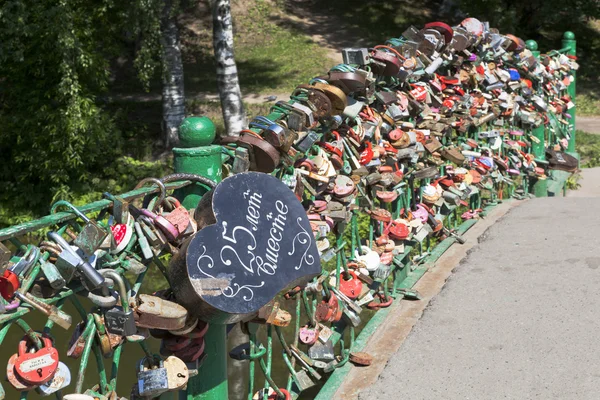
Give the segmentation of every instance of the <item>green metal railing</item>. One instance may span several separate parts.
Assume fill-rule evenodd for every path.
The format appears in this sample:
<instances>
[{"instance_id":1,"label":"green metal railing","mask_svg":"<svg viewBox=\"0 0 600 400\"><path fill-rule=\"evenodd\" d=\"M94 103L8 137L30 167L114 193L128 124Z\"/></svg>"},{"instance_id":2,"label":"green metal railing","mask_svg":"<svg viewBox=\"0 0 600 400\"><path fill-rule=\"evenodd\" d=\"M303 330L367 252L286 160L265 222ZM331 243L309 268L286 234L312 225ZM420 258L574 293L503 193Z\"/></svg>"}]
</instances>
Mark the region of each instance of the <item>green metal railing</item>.
<instances>
[{"instance_id":1,"label":"green metal railing","mask_svg":"<svg viewBox=\"0 0 600 400\"><path fill-rule=\"evenodd\" d=\"M369 314L369 319L360 331L343 320L331 326L332 331L331 342L336 348L337 362L327 374L321 373L309 365L299 368L299 362L292 354L292 349L299 346L298 334L302 321L314 320L315 309L321 298L321 294L303 291L291 296L293 321L288 329L269 325L245 324L250 344L248 356L248 400L258 387L273 388L281 398L285 398L284 389L294 398L301 394L297 374L302 370L314 381L318 381L319 394L310 394L318 399L331 399L351 368L348 355L364 348L373 332L379 327L391 309L383 308ZM91 353L93 353L98 371L98 386L88 393L103 399L112 391L116 391L123 349L127 341L115 347L110 375L106 370L104 360L95 337L103 328L74 295L84 289L81 285L73 284L43 302L62 308L68 299L86 325L82 334L85 344L74 384L69 391L82 392ZM187 119L181 131L181 147L174 149L176 172L196 174L218 181L222 178L223 162L231 162L226 147L211 144L215 136L214 126L207 118ZM380 288L372 291L399 301L457 239L451 236L437 240L429 236L421 242L412 239L407 242L403 253L394 256L388 276L382 280ZM505 197L523 198L532 191L537 196L546 196L549 188L546 179L530 179L528 174L521 172L520 176L512 180L498 177L491 184L480 185L479 192L471 195L467 206L448 206L444 213L438 215L445 227L461 235L476 223L477 219L461 220L462 211L483 208L482 216ZM186 390L174 395L179 399L198 400L219 400L228 399L226 325L212 324L205 337L205 361L199 366L197 376L191 377ZM339 223L332 237L335 247L341 249L335 256L335 262L326 266L334 271L335 283L329 287L325 279L324 290L338 289L343 275L348 271L348 262L355 260L355 253L365 239L373 246L376 231L382 231L382 224L371 219L368 224L368 231L361 234L359 227L367 217L359 211L352 211L351 221L345 226ZM74 213L60 212L39 219L0 230L0 240L19 250L27 250L27 240L20 240L23 236L58 226L60 235L70 229L81 230ZM16 325L40 347L40 337L23 318L32 308L22 305L14 311L0 315L0 346L4 341L10 328ZM531 146L527 149L541 166L545 161L545 148L556 143L559 137L545 125L530 130ZM208 188L189 180L165 183L168 190L176 190L177 195L187 208L194 208ZM398 218L404 210L410 209L415 191L400 187L399 199L391 204L379 204ZM112 208L112 200L100 200L79 208L84 214L99 213L99 220ZM125 256L138 257L132 243L124 254L111 260L117 273L127 274ZM132 200L160 192L156 186L133 190L119 196L126 200ZM22 292L28 291L42 272L39 262L28 274L22 285ZM575 56L575 37L568 31L564 36L563 47L558 53ZM575 152L575 106L569 112L569 152ZM288 371L287 380L279 382L274 377L275 360L278 366ZM150 267L155 267L166 276L166 260L156 257ZM147 272L137 275L132 285L133 292L139 292ZM285 118L286 113L276 109L266 117L275 122ZM153 356L146 340L133 340L146 355ZM477 132L487 129L482 127L462 135L462 139L478 140ZM47 319L42 332L50 334L55 323ZM566 91L575 102L575 78ZM536 57L540 56L534 41L526 44ZM549 180L556 179L557 185L564 189L564 180L550 176ZM431 182L424 180L416 183L416 190ZM282 167L273 174L280 177L286 172ZM29 392L22 392L19 398L26 399ZM0 383L0 399L5 390ZM507 156L507 149L502 149L500 154ZM504 131L510 131L513 127L503 126ZM299 100L289 100L290 105ZM42 255L47 260L49 253Z\"/></svg>"}]
</instances>

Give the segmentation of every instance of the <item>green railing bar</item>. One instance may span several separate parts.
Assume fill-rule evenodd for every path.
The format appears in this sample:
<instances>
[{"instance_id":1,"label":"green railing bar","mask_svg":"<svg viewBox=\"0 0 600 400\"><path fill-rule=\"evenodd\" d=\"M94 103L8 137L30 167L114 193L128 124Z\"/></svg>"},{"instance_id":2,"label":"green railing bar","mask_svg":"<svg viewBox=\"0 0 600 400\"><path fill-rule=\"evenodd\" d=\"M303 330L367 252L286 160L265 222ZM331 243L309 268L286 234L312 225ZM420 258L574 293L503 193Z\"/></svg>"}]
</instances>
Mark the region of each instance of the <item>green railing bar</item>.
<instances>
[{"instance_id":1,"label":"green railing bar","mask_svg":"<svg viewBox=\"0 0 600 400\"><path fill-rule=\"evenodd\" d=\"M0 230L0 241L2 241L54 225L78 218L74 213L64 212L59 212L54 214L48 215L39 219L8 227ZM124 200L131 200L148 194L157 193L161 190L157 187L149 186L127 192L120 195ZM79 210L85 214L87 213L100 211L109 208L112 204L111 200L104 199L90 203L79 208ZM164 186L169 190L181 188L189 185L192 181L186 180L167 183Z\"/></svg>"}]
</instances>

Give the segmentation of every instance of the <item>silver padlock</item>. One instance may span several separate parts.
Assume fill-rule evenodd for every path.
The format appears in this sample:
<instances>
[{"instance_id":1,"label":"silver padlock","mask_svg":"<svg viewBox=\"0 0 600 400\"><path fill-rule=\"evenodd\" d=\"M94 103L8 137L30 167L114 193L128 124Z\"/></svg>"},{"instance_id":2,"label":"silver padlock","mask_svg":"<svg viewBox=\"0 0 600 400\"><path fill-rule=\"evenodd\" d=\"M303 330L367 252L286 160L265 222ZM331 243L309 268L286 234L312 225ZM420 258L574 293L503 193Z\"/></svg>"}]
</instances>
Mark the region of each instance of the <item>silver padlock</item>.
<instances>
[{"instance_id":1,"label":"silver padlock","mask_svg":"<svg viewBox=\"0 0 600 400\"><path fill-rule=\"evenodd\" d=\"M168 374L163 362L158 356L153 360L159 364L157 368L152 368L149 364L149 357L145 357L138 362L138 391L140 396L147 397L155 397L169 390L168 379Z\"/></svg>"}]
</instances>

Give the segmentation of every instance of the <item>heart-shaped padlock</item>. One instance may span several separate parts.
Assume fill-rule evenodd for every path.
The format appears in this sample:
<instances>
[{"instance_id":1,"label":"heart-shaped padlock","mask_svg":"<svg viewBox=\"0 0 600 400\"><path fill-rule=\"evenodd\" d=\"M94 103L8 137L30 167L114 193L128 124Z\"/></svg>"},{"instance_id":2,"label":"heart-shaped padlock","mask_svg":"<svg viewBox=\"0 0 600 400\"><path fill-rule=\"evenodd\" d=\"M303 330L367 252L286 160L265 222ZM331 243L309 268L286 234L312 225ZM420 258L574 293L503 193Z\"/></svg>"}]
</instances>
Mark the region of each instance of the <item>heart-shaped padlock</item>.
<instances>
[{"instance_id":1,"label":"heart-shaped padlock","mask_svg":"<svg viewBox=\"0 0 600 400\"><path fill-rule=\"evenodd\" d=\"M32 348L32 344L27 337L20 341L18 349L18 356L15 363L15 371L19 377L29 384L38 385L44 384L50 380L54 375L59 365L59 356L58 351L52 346L52 340L44 335L41 339L44 347L33 353L27 352Z\"/></svg>"},{"instance_id":2,"label":"heart-shaped padlock","mask_svg":"<svg viewBox=\"0 0 600 400\"><path fill-rule=\"evenodd\" d=\"M359 254L357 250L356 258L358 262L363 264L367 269L369 271L375 271L379 266L380 262L380 258L378 254L367 246L361 246L361 254Z\"/></svg>"},{"instance_id":3,"label":"heart-shaped padlock","mask_svg":"<svg viewBox=\"0 0 600 400\"><path fill-rule=\"evenodd\" d=\"M305 325L299 329L299 340L303 343L307 345L311 345L315 343L318 339L319 335L319 329L316 327L310 327L309 325Z\"/></svg>"},{"instance_id":4,"label":"heart-shaped padlock","mask_svg":"<svg viewBox=\"0 0 600 400\"><path fill-rule=\"evenodd\" d=\"M347 276L345 273L340 281L340 285L339 289L341 293L342 293L352 300L357 299L361 293L363 284L358 278L354 271L348 271ZM346 280L346 275L348 278Z\"/></svg>"}]
</instances>

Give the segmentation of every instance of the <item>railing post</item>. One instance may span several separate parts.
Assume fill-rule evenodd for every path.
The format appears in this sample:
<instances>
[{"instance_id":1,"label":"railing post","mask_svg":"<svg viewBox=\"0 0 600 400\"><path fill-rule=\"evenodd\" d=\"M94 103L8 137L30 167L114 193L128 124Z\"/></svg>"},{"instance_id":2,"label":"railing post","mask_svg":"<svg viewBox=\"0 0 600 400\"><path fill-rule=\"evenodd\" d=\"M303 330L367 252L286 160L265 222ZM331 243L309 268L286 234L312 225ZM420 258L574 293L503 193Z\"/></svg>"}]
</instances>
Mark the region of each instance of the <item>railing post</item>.
<instances>
[{"instance_id":1,"label":"railing post","mask_svg":"<svg viewBox=\"0 0 600 400\"><path fill-rule=\"evenodd\" d=\"M221 180L222 170L222 154L221 146L212 144L216 136L216 129L212 121L207 117L190 117L185 118L179 129L179 138L181 147L173 148L174 162L174 169L176 173L190 173L200 175L218 182ZM195 183L177 191L176 195L182 202L185 207L189 209L195 208L203 194L207 192L206 188L197 183Z\"/></svg>"},{"instance_id":2,"label":"railing post","mask_svg":"<svg viewBox=\"0 0 600 400\"><path fill-rule=\"evenodd\" d=\"M545 127L542 123L539 127L532 129L532 134L539 142L532 141L532 153L536 159L545 160ZM528 40L526 43L527 48L531 51L534 57L539 59L540 53L537 42L533 40Z\"/></svg>"},{"instance_id":3,"label":"railing post","mask_svg":"<svg viewBox=\"0 0 600 400\"><path fill-rule=\"evenodd\" d=\"M568 112L571 117L569 119L569 123L571 127L571 135L568 146L567 151L570 153L576 153L576 146L575 148L576 138L575 128L576 126L576 105L568 111ZM562 48L570 48L566 55L572 56L576 56L576 43L575 36L573 32L568 31L563 34ZM568 93L573 103L576 104L576 71L573 70L572 72L573 79L571 83L568 87Z\"/></svg>"},{"instance_id":4,"label":"railing post","mask_svg":"<svg viewBox=\"0 0 600 400\"><path fill-rule=\"evenodd\" d=\"M212 121L206 117L187 117L183 122L179 130L180 148L173 148L174 158L174 168L176 173L188 173L200 175L218 182L221 180L222 166L221 146L212 144L216 136L216 130ZM180 392L179 399L194 400L219 400L228 399L226 325L211 324L204 338L205 346L206 362L200 365L197 375L189 380L186 391ZM180 190L176 195L185 207L189 209L196 207L203 194L208 190L198 184L193 184Z\"/></svg>"},{"instance_id":5,"label":"railing post","mask_svg":"<svg viewBox=\"0 0 600 400\"><path fill-rule=\"evenodd\" d=\"M532 129L531 134L537 141L531 140L531 151L536 160L545 161L546 138L545 135L545 125L541 124L540 126ZM536 197L547 197L547 179L535 179L531 188L530 189ZM540 55L537 42L533 40L527 40L526 45L527 49L530 50L535 58L539 59Z\"/></svg>"}]
</instances>

